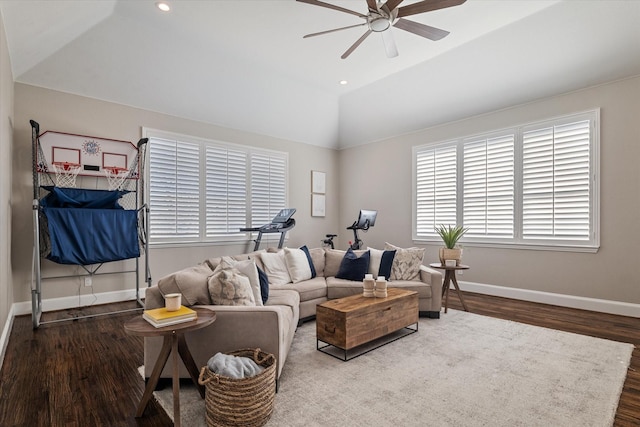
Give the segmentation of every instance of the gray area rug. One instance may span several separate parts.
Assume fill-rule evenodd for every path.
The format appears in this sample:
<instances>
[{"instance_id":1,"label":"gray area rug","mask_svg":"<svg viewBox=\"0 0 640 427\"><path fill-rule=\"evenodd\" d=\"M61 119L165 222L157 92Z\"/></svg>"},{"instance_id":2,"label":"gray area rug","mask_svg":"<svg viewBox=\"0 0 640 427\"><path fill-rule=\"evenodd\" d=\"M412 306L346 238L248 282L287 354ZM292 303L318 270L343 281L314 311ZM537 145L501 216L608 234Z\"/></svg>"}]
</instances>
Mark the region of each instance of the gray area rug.
<instances>
[{"instance_id":1,"label":"gray area rug","mask_svg":"<svg viewBox=\"0 0 640 427\"><path fill-rule=\"evenodd\" d=\"M267 426L281 427L292 426L483 426L611 426L633 349L631 345L450 310L439 319L420 319L419 332L408 336L347 362L343 362L316 350L315 322L307 322L298 329L280 380L280 389L275 398L275 410ZM205 426L205 404L192 386L182 386L181 392L182 425L193 427ZM153 394L172 418L171 391L170 387Z\"/></svg>"}]
</instances>

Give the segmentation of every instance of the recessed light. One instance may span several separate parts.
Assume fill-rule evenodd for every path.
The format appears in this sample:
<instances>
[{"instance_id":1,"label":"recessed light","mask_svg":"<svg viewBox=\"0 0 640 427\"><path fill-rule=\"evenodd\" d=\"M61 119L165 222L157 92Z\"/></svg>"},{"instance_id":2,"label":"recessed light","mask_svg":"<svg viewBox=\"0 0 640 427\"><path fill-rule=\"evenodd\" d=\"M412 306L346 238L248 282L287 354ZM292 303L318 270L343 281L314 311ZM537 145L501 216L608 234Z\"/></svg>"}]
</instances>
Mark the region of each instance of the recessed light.
<instances>
[{"instance_id":1,"label":"recessed light","mask_svg":"<svg viewBox=\"0 0 640 427\"><path fill-rule=\"evenodd\" d=\"M161 11L166 12L170 11L170 6L167 2L159 1L161 2L156 2L156 7L161 10Z\"/></svg>"},{"instance_id":2,"label":"recessed light","mask_svg":"<svg viewBox=\"0 0 640 427\"><path fill-rule=\"evenodd\" d=\"M348 83L348 81L346 80L341 80L339 83L342 85L347 85Z\"/></svg>"}]
</instances>

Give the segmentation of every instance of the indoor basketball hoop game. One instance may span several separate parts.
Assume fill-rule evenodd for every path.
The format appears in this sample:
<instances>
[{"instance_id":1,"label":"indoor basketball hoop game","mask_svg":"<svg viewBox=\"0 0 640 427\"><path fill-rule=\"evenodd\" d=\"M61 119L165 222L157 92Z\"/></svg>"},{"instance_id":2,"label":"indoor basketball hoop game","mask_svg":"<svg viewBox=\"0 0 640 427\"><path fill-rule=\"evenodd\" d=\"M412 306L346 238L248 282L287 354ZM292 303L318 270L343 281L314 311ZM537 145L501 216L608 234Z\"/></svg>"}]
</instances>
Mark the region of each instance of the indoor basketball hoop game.
<instances>
[{"instance_id":1,"label":"indoor basketball hoop game","mask_svg":"<svg viewBox=\"0 0 640 427\"><path fill-rule=\"evenodd\" d=\"M55 173L56 187L76 187L77 177L97 177L106 178L106 180L95 180L97 185L101 182L106 182L109 190L122 190L126 179L138 179L138 172L136 168L131 169L137 161L138 150L131 142L48 131L39 136L40 145L38 155L37 168L39 172Z\"/></svg>"}]
</instances>

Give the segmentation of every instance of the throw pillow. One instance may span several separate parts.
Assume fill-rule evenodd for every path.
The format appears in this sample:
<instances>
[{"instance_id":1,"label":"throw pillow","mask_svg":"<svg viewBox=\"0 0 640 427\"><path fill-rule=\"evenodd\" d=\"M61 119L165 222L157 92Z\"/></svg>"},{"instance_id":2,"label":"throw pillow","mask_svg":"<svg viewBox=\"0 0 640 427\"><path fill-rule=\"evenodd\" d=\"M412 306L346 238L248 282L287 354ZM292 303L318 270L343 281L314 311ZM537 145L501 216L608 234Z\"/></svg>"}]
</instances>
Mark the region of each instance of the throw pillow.
<instances>
[{"instance_id":1,"label":"throw pillow","mask_svg":"<svg viewBox=\"0 0 640 427\"><path fill-rule=\"evenodd\" d=\"M388 280L390 279L391 273L392 264L396 251L394 250L390 251L380 250L372 248L367 248L370 252L370 263L368 273L372 274L375 278L381 276Z\"/></svg>"},{"instance_id":2,"label":"throw pillow","mask_svg":"<svg viewBox=\"0 0 640 427\"><path fill-rule=\"evenodd\" d=\"M257 267L259 278L260 283L261 297L263 303L264 305L267 301L269 296L269 285L268 278L265 272L259 267Z\"/></svg>"},{"instance_id":3,"label":"throw pillow","mask_svg":"<svg viewBox=\"0 0 640 427\"><path fill-rule=\"evenodd\" d=\"M223 260L217 268L213 275L209 278L208 283L209 291L213 304L220 305L245 306L255 306L255 301L249 278L241 273L235 268Z\"/></svg>"},{"instance_id":4,"label":"throw pillow","mask_svg":"<svg viewBox=\"0 0 640 427\"><path fill-rule=\"evenodd\" d=\"M255 305L259 306L263 305L261 293L261 289L259 277L256 263L252 260L246 259L238 261L231 257L225 256L221 258L229 265L239 270L239 272L248 277L254 297Z\"/></svg>"},{"instance_id":5,"label":"throw pillow","mask_svg":"<svg viewBox=\"0 0 640 427\"><path fill-rule=\"evenodd\" d=\"M301 249L284 248L284 253L286 266L291 279L294 284L302 281L311 279L312 273L307 256L303 250Z\"/></svg>"},{"instance_id":6,"label":"throw pillow","mask_svg":"<svg viewBox=\"0 0 640 427\"><path fill-rule=\"evenodd\" d=\"M270 284L275 285L284 285L292 282L290 275L287 268L283 249L278 252L266 252L261 254L260 257L264 267L264 270L267 275Z\"/></svg>"},{"instance_id":7,"label":"throw pillow","mask_svg":"<svg viewBox=\"0 0 640 427\"><path fill-rule=\"evenodd\" d=\"M195 266L189 267L166 276L162 278L158 281L158 288L163 295L171 293L182 293L182 305L189 306L197 304L210 304L210 298L207 289L207 282L209 277L213 274L213 270L206 264L200 264Z\"/></svg>"},{"instance_id":8,"label":"throw pillow","mask_svg":"<svg viewBox=\"0 0 640 427\"><path fill-rule=\"evenodd\" d=\"M313 263L312 257L308 248L305 244L303 246L299 248L305 253L311 272L311 278L316 278L317 274L315 267Z\"/></svg>"},{"instance_id":9,"label":"throw pillow","mask_svg":"<svg viewBox=\"0 0 640 427\"><path fill-rule=\"evenodd\" d=\"M332 277L337 276L340 266L340 265L347 251L335 249L325 249L324 277ZM367 251L361 250L354 251L354 253L359 256Z\"/></svg>"},{"instance_id":10,"label":"throw pillow","mask_svg":"<svg viewBox=\"0 0 640 427\"><path fill-rule=\"evenodd\" d=\"M424 248L401 248L385 242L385 250L396 250L391 269L390 280L419 280L420 271L420 267L423 261L425 250Z\"/></svg>"},{"instance_id":11,"label":"throw pillow","mask_svg":"<svg viewBox=\"0 0 640 427\"><path fill-rule=\"evenodd\" d=\"M369 268L370 256L370 251L365 252L359 257L350 247L346 252L340 265L338 272L335 277L341 279L356 281L362 281Z\"/></svg>"}]
</instances>

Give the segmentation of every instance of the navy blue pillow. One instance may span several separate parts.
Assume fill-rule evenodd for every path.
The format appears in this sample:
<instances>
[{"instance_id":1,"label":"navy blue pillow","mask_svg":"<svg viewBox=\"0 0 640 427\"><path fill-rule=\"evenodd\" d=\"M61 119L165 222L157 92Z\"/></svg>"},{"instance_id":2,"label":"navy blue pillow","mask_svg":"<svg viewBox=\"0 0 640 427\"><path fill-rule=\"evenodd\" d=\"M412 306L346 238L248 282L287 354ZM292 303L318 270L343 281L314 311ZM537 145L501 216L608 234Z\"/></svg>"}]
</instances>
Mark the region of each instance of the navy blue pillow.
<instances>
[{"instance_id":1,"label":"navy blue pillow","mask_svg":"<svg viewBox=\"0 0 640 427\"><path fill-rule=\"evenodd\" d=\"M268 277L264 271L257 266L256 266L258 273L260 285L261 293L261 298L264 305L268 299L269 293L269 286Z\"/></svg>"},{"instance_id":2,"label":"navy blue pillow","mask_svg":"<svg viewBox=\"0 0 640 427\"><path fill-rule=\"evenodd\" d=\"M306 245L303 246L299 248L305 253L310 267L311 273L311 278L315 278L317 274L309 251Z\"/></svg>"},{"instance_id":3,"label":"navy blue pillow","mask_svg":"<svg viewBox=\"0 0 640 427\"><path fill-rule=\"evenodd\" d=\"M387 250L382 253L381 261L378 272L378 276L385 277L388 281L390 278L393 261L397 250Z\"/></svg>"},{"instance_id":4,"label":"navy blue pillow","mask_svg":"<svg viewBox=\"0 0 640 427\"><path fill-rule=\"evenodd\" d=\"M370 259L370 251L367 251L358 258L351 248L349 248L342 259L338 272L335 277L341 279L356 281L362 281L365 275L368 271Z\"/></svg>"}]
</instances>

